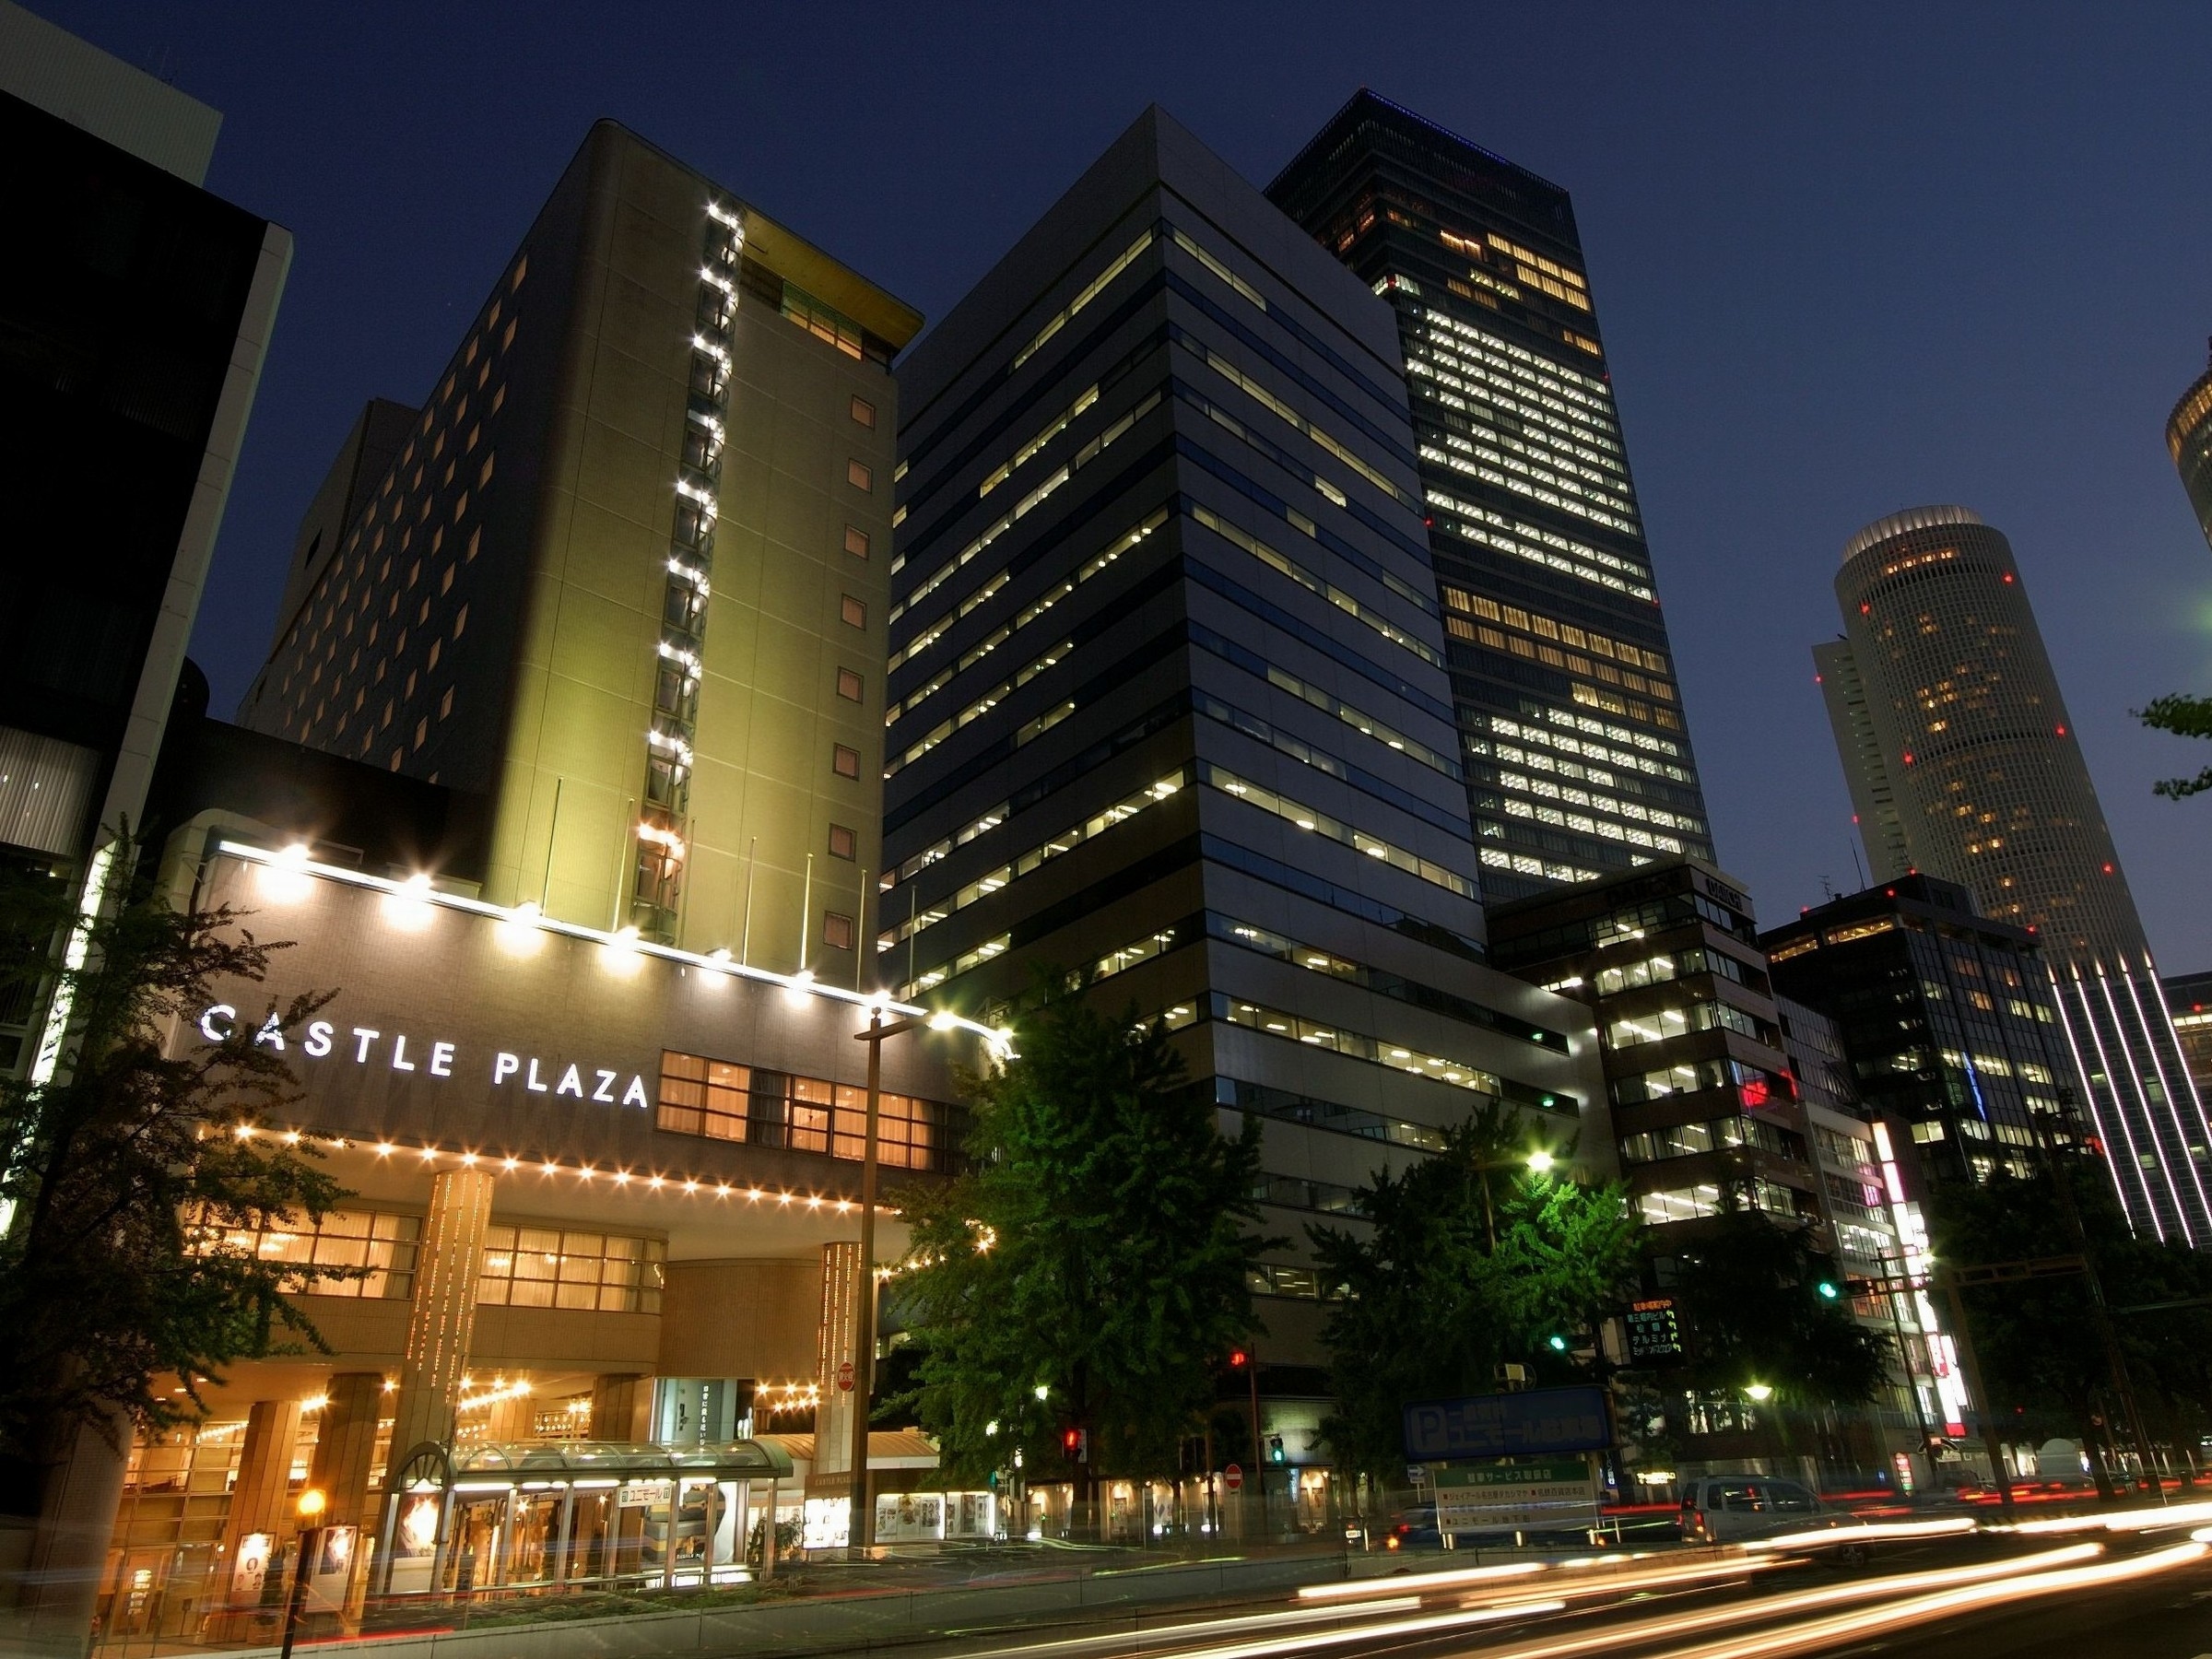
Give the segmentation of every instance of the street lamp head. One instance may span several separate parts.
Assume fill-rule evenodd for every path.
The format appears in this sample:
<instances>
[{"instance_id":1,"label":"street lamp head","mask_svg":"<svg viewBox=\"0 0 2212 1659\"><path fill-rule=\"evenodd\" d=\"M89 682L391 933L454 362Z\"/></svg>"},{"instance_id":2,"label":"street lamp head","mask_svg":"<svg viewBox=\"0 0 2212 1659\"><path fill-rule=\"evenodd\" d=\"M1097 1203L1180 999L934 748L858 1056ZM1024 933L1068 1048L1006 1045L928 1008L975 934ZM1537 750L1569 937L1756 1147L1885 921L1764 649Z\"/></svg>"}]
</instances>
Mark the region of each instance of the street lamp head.
<instances>
[{"instance_id":1,"label":"street lamp head","mask_svg":"<svg viewBox=\"0 0 2212 1659\"><path fill-rule=\"evenodd\" d=\"M1038 1401L1042 1402L1048 1398L1050 1392L1049 1384L1040 1383L1033 1388L1034 1396Z\"/></svg>"},{"instance_id":2,"label":"street lamp head","mask_svg":"<svg viewBox=\"0 0 2212 1659\"><path fill-rule=\"evenodd\" d=\"M1534 1172L1541 1174L1550 1171L1554 1166L1556 1159L1553 1154L1547 1149L1539 1148L1529 1155L1526 1161L1529 1169Z\"/></svg>"},{"instance_id":3,"label":"street lamp head","mask_svg":"<svg viewBox=\"0 0 2212 1659\"><path fill-rule=\"evenodd\" d=\"M297 1500L297 1511L301 1518L312 1521L324 1512L326 1501L325 1495L320 1488L309 1488L300 1493Z\"/></svg>"},{"instance_id":4,"label":"street lamp head","mask_svg":"<svg viewBox=\"0 0 2212 1659\"><path fill-rule=\"evenodd\" d=\"M959 1018L950 1010L941 1009L931 1015L927 1023L930 1030L940 1032L947 1031L957 1028Z\"/></svg>"},{"instance_id":5,"label":"street lamp head","mask_svg":"<svg viewBox=\"0 0 2212 1659\"><path fill-rule=\"evenodd\" d=\"M1772 1396L1773 1391L1772 1386L1762 1383L1755 1382L1746 1386L1745 1392L1747 1397L1758 1403L1763 1403Z\"/></svg>"}]
</instances>

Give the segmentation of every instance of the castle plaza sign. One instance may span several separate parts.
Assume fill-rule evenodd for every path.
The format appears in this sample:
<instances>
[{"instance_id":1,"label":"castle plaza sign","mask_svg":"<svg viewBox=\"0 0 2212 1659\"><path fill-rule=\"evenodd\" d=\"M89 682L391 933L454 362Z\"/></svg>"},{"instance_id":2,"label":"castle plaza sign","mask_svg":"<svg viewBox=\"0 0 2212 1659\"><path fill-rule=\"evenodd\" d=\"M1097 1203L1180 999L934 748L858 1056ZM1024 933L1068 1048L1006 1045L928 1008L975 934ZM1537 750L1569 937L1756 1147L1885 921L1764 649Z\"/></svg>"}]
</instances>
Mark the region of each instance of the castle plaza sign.
<instances>
[{"instance_id":1,"label":"castle plaza sign","mask_svg":"<svg viewBox=\"0 0 2212 1659\"><path fill-rule=\"evenodd\" d=\"M538 1055L495 1050L470 1062L458 1043L443 1040L412 1041L409 1034L358 1026L343 1030L330 1020L312 1020L301 1034L288 1036L273 1012L253 1034L253 1043L287 1053L295 1046L304 1058L449 1078L462 1066L465 1075L485 1076L491 1088L572 1098L623 1107L650 1108L652 1102L641 1074L631 1072L625 1082L620 1071L578 1062L542 1061ZM217 1003L206 1009L196 1021L201 1035L211 1043L226 1042L238 1033L240 1016L236 1006Z\"/></svg>"}]
</instances>

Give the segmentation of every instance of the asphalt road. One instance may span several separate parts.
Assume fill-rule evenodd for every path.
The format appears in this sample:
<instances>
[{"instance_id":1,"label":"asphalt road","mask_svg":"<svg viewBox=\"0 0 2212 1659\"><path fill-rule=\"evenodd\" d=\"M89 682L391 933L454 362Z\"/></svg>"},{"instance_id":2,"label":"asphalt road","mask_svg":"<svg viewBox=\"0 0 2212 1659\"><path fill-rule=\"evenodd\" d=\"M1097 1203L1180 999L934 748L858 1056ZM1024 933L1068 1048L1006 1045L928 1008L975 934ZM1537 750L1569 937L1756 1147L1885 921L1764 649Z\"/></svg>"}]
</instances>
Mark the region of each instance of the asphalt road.
<instances>
[{"instance_id":1,"label":"asphalt road","mask_svg":"<svg viewBox=\"0 0 2212 1659\"><path fill-rule=\"evenodd\" d=\"M1836 1659L1879 1653L1886 1659L2212 1659L2212 1565L2198 1565L2126 1590L2092 1593L2014 1612L2001 1608L1984 1616L1930 1627L1891 1639L1877 1639L1827 1650Z\"/></svg>"},{"instance_id":2,"label":"asphalt road","mask_svg":"<svg viewBox=\"0 0 2212 1659\"><path fill-rule=\"evenodd\" d=\"M2141 1531L2065 1531L2002 1536L1984 1534L1878 1542L1860 1560L1857 1548L1777 1549L1743 1558L1728 1552L1669 1552L1628 1562L1450 1568L1450 1557L1408 1560L1403 1574L1312 1588L1286 1605L1173 1623L1145 1633L978 1643L963 1651L993 1659L1762 1659L1780 1654L1884 1655L1886 1659L2212 1659L2212 1530L2165 1526Z\"/></svg>"}]
</instances>

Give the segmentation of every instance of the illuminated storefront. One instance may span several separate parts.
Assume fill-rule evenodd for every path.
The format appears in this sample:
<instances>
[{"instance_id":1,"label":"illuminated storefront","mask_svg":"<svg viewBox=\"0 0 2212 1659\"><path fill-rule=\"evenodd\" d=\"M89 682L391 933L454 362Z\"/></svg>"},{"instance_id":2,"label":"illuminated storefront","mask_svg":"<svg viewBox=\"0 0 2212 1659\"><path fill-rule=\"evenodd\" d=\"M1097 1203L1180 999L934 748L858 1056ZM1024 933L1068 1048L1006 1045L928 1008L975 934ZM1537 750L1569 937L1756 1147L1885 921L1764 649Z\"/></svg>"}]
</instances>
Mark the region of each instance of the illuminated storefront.
<instances>
[{"instance_id":1,"label":"illuminated storefront","mask_svg":"<svg viewBox=\"0 0 2212 1659\"><path fill-rule=\"evenodd\" d=\"M290 1573L296 1495L311 1486L327 1496L326 1524L358 1539L339 1595L536 1592L608 1582L704 1583L743 1572L753 1524L771 1504L795 1519L806 1491L782 1449L747 1437L828 1396L830 1432L807 1478L844 1480L834 1365L849 1350L865 1092L868 998L851 991L492 906L420 877L395 881L215 831L169 859L180 902L234 908L260 938L285 941L266 985L228 984L171 1037L177 1053L244 1031L290 1062L302 1093L284 1115L235 1129L311 1149L348 1194L330 1214L262 1231L201 1228L198 1245L325 1270L297 1300L329 1349L241 1365L210 1388L206 1424L135 1447L102 1588L101 1637L253 1640ZM991 1033L942 1016L885 1047L879 1144L887 1190L947 1171L962 1132L951 1067L984 1064ZM312 1020L283 1030L268 1012L305 991L332 993ZM894 1258L904 1241L888 1205L879 1213L878 1253Z\"/></svg>"}]
</instances>

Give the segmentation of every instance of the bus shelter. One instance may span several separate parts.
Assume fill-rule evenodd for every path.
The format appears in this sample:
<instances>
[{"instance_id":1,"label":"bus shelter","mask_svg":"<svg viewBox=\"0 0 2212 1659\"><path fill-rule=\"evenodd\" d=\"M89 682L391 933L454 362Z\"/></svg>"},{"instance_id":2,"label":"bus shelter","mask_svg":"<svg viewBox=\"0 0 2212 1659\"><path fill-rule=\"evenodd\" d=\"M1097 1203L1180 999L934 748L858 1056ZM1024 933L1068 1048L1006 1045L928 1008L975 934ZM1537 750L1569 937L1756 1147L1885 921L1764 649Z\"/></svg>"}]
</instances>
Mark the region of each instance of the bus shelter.
<instances>
[{"instance_id":1,"label":"bus shelter","mask_svg":"<svg viewBox=\"0 0 2212 1659\"><path fill-rule=\"evenodd\" d=\"M764 1563L772 1559L776 1486L793 1476L793 1460L780 1446L749 1440L683 1448L618 1442L483 1444L451 1453L436 1443L421 1444L402 1460L388 1488L378 1555L380 1588L386 1594L458 1596L559 1593L567 1589L671 1589L747 1579L747 1541L755 1510L771 1519L764 1533ZM767 1482L766 1502L753 1503L753 1483Z\"/></svg>"}]
</instances>

